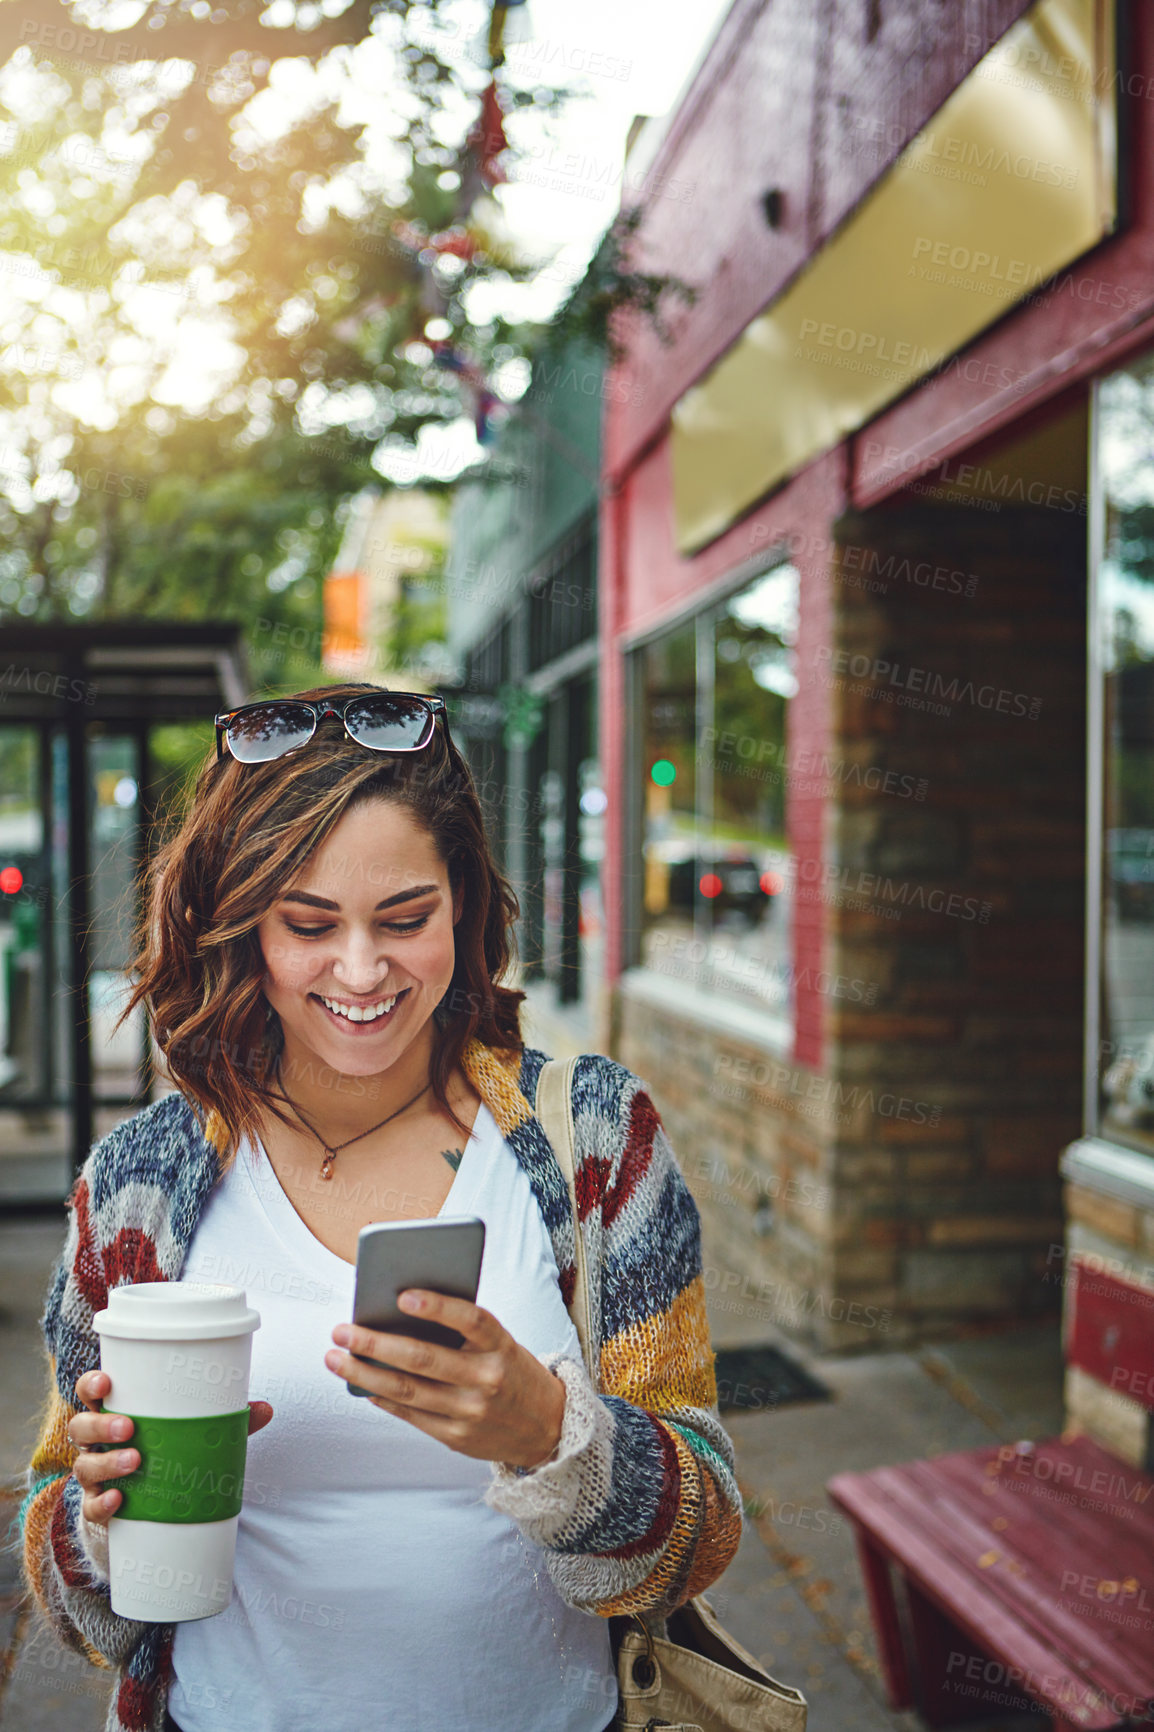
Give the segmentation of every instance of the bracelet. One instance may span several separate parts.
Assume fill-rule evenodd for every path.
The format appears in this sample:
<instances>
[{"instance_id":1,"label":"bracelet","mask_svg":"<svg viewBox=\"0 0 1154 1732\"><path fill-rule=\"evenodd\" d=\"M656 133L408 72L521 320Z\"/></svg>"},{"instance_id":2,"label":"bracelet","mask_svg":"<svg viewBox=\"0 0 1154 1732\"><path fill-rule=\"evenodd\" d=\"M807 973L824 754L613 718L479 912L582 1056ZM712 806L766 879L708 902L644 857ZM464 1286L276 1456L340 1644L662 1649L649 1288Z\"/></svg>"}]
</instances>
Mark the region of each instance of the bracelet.
<instances>
[{"instance_id":1,"label":"bracelet","mask_svg":"<svg viewBox=\"0 0 1154 1732\"><path fill-rule=\"evenodd\" d=\"M548 1456L542 1460L529 1466L514 1466L510 1469L508 1464L501 1464L516 1475L522 1477L554 1462L558 1455L564 1433L565 1405L562 1411L562 1425L557 1442ZM558 1377L555 1371L551 1369L551 1374L562 1387L566 1394L566 1403L568 1393L563 1380Z\"/></svg>"},{"instance_id":2,"label":"bracelet","mask_svg":"<svg viewBox=\"0 0 1154 1732\"><path fill-rule=\"evenodd\" d=\"M560 1446L560 1438L546 1459L527 1467L518 1467L513 1470L521 1476L536 1471L541 1468L552 1463L556 1460Z\"/></svg>"}]
</instances>

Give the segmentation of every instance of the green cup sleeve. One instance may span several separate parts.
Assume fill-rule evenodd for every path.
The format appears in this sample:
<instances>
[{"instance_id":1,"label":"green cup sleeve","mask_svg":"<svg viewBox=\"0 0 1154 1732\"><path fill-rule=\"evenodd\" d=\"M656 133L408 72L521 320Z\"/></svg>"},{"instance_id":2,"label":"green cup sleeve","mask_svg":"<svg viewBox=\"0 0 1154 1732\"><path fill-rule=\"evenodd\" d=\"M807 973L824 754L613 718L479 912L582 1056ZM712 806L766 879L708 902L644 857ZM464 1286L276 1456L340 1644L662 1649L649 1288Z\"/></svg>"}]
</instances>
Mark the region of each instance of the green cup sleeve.
<instances>
[{"instance_id":1,"label":"green cup sleeve","mask_svg":"<svg viewBox=\"0 0 1154 1732\"><path fill-rule=\"evenodd\" d=\"M141 1455L141 1467L132 1473L107 1481L106 1487L121 1490L123 1502L115 1514L120 1518L184 1524L221 1521L239 1514L242 1502L249 1419L248 1406L235 1412L204 1417L172 1419L130 1414L135 1430L127 1444L109 1447L135 1447Z\"/></svg>"}]
</instances>

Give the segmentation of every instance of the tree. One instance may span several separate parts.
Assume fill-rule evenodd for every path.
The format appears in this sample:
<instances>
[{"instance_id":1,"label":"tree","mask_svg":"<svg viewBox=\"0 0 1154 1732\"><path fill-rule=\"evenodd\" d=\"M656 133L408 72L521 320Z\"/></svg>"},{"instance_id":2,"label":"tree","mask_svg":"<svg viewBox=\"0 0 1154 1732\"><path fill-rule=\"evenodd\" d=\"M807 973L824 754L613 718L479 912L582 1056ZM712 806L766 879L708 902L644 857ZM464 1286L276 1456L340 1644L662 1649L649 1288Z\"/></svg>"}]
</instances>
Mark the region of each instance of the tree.
<instances>
[{"instance_id":1,"label":"tree","mask_svg":"<svg viewBox=\"0 0 1154 1732\"><path fill-rule=\"evenodd\" d=\"M320 581L335 548L340 502L379 475L373 460L383 441L409 451L422 428L460 417L457 377L439 364L425 330L434 317L448 356L468 352L483 373L514 356L533 335L496 316L478 329L469 318L470 291L478 282L522 278L533 266L510 256L484 193L499 173L503 110L533 105L549 112L566 94L555 89L519 89L499 68L449 58L444 5L381 0L313 5L147 1L135 25L114 31L89 22L93 9L43 0L31 10L0 7L0 101L10 173L0 193L0 244L11 294L0 340L0 608L34 618L155 614L260 620L310 620L320 646ZM378 41L395 74L393 149L387 165L365 153L366 121L344 110L351 50ZM585 330L607 332L615 305L656 305L655 280L631 275L617 248L603 287L573 298L570 316ZM315 102L290 125L272 124L267 110L290 64L316 82ZM199 403L182 409L174 379L195 350L204 388Z\"/></svg>"}]
</instances>

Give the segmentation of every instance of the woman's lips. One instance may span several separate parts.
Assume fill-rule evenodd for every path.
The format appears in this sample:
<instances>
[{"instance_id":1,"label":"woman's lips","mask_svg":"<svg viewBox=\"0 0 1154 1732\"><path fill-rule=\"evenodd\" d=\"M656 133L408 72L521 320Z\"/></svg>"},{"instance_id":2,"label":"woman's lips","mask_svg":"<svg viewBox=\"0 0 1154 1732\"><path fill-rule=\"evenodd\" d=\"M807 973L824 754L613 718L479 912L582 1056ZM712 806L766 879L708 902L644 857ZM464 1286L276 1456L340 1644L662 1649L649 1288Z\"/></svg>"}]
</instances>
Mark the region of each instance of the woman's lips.
<instances>
[{"instance_id":1,"label":"woman's lips","mask_svg":"<svg viewBox=\"0 0 1154 1732\"><path fill-rule=\"evenodd\" d=\"M391 1009L367 1022L353 1021L340 1013L332 1011L318 994L310 994L323 1016L343 1031L362 1036L367 1035L388 1025L401 1006L410 989L405 988L399 992Z\"/></svg>"}]
</instances>

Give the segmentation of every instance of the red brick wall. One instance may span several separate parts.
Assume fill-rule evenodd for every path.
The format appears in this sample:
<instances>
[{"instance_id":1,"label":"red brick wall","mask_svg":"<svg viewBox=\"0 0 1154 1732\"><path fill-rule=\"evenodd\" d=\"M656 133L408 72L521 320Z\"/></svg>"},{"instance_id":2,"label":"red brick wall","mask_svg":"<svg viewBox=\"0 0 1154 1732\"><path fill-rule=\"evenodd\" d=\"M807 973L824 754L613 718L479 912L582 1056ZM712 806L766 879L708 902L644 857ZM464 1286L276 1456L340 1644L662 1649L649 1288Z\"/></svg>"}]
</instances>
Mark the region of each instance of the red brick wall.
<instances>
[{"instance_id":1,"label":"red brick wall","mask_svg":"<svg viewBox=\"0 0 1154 1732\"><path fill-rule=\"evenodd\" d=\"M837 771L828 904L831 970L871 984L869 999L830 1000L830 1067L861 1112L841 1133L834 1165L838 1202L835 1237L868 1283L868 1296L908 1320L1044 1310L1055 1300L1042 1278L1050 1248L1063 1237L1057 1156L1080 1131L1084 953L1085 719L1085 555L1083 518L1056 510L920 504L907 498L839 525L845 547L833 588L837 618L833 651L814 672L831 686L835 759L885 773L865 778Z\"/></svg>"}]
</instances>

